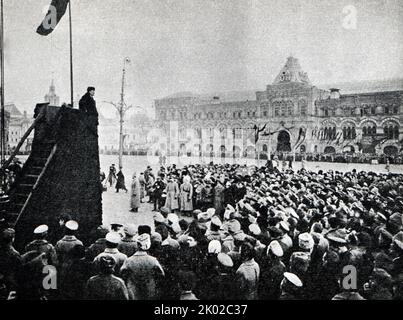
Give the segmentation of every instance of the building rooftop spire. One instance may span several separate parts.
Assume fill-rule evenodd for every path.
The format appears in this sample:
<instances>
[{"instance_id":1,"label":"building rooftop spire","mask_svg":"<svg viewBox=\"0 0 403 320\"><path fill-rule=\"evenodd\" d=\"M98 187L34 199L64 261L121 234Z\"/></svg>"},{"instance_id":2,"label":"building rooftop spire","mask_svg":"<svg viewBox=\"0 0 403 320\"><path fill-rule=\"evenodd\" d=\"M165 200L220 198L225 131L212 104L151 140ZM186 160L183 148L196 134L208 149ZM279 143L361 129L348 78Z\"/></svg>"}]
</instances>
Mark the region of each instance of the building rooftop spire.
<instances>
[{"instance_id":1,"label":"building rooftop spire","mask_svg":"<svg viewBox=\"0 0 403 320\"><path fill-rule=\"evenodd\" d=\"M298 59L297 59L290 55L287 59L286 63L278 75L275 79L273 84L287 83L292 82L296 82L308 84L311 84L309 79L307 73L303 71L299 63Z\"/></svg>"}]
</instances>

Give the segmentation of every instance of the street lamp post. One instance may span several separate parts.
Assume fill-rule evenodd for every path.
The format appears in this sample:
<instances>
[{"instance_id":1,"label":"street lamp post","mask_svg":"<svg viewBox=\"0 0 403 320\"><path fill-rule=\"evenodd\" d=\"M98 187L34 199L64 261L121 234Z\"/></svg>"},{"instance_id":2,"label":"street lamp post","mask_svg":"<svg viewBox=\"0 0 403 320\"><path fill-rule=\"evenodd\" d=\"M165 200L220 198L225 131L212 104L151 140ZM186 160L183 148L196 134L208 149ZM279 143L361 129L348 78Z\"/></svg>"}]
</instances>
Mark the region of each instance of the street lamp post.
<instances>
[{"instance_id":1,"label":"street lamp post","mask_svg":"<svg viewBox=\"0 0 403 320\"><path fill-rule=\"evenodd\" d=\"M120 129L119 140L119 167L122 167L123 149L123 145L124 137L123 130L124 118L127 111L133 107L131 106L127 106L124 100L125 92L125 84L126 68L126 64L131 62L130 61L130 60L128 57L124 58L123 67L122 78L121 97L120 101L118 104L111 102L105 102L111 104L115 107L118 112L119 116Z\"/></svg>"}]
</instances>

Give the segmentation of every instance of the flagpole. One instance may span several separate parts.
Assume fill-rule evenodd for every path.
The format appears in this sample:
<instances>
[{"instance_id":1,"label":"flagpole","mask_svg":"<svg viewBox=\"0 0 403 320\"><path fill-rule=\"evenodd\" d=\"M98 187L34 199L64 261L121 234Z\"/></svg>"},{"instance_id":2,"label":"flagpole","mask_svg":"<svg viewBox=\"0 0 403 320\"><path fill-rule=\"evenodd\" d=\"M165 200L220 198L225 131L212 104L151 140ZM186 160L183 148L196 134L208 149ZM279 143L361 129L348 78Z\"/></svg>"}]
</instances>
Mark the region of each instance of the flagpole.
<instances>
[{"instance_id":1,"label":"flagpole","mask_svg":"<svg viewBox=\"0 0 403 320\"><path fill-rule=\"evenodd\" d=\"M3 8L4 10L3 0L1 0L1 16L0 39L1 51L0 55L1 75L1 87L0 91L1 99L1 164L3 164L5 160L5 109L4 86L4 15Z\"/></svg>"},{"instance_id":2,"label":"flagpole","mask_svg":"<svg viewBox=\"0 0 403 320\"><path fill-rule=\"evenodd\" d=\"M70 80L71 100L71 107L74 108L74 91L73 72L73 51L72 32L72 22L71 5L71 1L69 1L69 23L70 43Z\"/></svg>"}]
</instances>

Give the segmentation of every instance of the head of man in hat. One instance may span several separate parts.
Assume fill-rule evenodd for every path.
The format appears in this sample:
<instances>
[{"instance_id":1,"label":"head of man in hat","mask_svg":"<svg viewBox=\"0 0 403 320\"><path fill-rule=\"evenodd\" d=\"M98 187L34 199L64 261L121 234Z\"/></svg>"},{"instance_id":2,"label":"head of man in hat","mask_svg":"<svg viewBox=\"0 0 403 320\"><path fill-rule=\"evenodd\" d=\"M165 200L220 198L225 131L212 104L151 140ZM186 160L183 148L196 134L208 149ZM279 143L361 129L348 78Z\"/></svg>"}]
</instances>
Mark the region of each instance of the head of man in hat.
<instances>
[{"instance_id":1,"label":"head of man in hat","mask_svg":"<svg viewBox=\"0 0 403 320\"><path fill-rule=\"evenodd\" d=\"M77 233L79 226L78 222L77 222L73 220L70 220L66 222L65 227L65 235L70 236L75 236Z\"/></svg>"},{"instance_id":2,"label":"head of man in hat","mask_svg":"<svg viewBox=\"0 0 403 320\"><path fill-rule=\"evenodd\" d=\"M34 229L34 240L42 240L46 239L47 235L48 235L48 231L49 229L47 225L40 225Z\"/></svg>"},{"instance_id":3,"label":"head of man in hat","mask_svg":"<svg viewBox=\"0 0 403 320\"><path fill-rule=\"evenodd\" d=\"M110 232L106 235L105 240L106 238L106 248L111 249L116 249L120 243L122 239L120 235L116 232Z\"/></svg>"},{"instance_id":4,"label":"head of man in hat","mask_svg":"<svg viewBox=\"0 0 403 320\"><path fill-rule=\"evenodd\" d=\"M151 238L149 234L145 233L141 235L136 239L138 247L138 251L147 252L151 247Z\"/></svg>"}]
</instances>

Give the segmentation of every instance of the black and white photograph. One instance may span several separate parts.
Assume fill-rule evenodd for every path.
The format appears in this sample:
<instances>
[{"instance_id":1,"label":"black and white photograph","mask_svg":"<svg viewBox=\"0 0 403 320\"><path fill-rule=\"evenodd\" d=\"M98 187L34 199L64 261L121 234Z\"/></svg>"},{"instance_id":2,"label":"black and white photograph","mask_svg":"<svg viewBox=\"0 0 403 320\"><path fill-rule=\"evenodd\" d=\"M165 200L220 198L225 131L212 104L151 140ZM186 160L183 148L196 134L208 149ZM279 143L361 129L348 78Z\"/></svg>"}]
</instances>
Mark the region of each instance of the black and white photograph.
<instances>
[{"instance_id":1,"label":"black and white photograph","mask_svg":"<svg viewBox=\"0 0 403 320\"><path fill-rule=\"evenodd\" d=\"M21 301L151 301L150 316L188 318L196 315L211 319L219 314L239 318L251 311L250 301L403 300L403 0L0 0L0 132L0 300L5 303Z\"/></svg>"}]
</instances>

